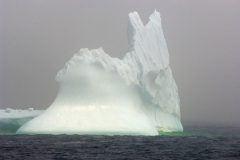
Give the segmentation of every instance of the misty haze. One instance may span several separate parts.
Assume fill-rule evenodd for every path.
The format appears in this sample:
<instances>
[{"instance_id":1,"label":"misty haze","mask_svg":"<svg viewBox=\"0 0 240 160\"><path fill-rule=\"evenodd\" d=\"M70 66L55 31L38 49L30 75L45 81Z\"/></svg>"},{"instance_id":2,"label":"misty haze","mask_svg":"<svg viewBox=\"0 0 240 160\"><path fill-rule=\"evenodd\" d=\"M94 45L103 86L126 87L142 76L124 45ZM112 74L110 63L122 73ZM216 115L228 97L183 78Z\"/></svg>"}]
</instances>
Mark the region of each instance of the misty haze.
<instances>
[{"instance_id":1,"label":"misty haze","mask_svg":"<svg viewBox=\"0 0 240 160\"><path fill-rule=\"evenodd\" d=\"M204 159L239 159L240 130L239 125L240 115L240 49L239 45L240 39L240 2L236 0L212 0L192 1L188 0L170 1L141 1L133 0L127 1L93 0L89 1L63 0L54 1L0 0L0 149L0 159L17 159L21 158L42 159L76 158L85 159L107 159L111 158L122 159L126 158L135 159L154 159L158 158L189 159L193 158ZM36 134L31 137L27 134Z\"/></svg>"}]
</instances>

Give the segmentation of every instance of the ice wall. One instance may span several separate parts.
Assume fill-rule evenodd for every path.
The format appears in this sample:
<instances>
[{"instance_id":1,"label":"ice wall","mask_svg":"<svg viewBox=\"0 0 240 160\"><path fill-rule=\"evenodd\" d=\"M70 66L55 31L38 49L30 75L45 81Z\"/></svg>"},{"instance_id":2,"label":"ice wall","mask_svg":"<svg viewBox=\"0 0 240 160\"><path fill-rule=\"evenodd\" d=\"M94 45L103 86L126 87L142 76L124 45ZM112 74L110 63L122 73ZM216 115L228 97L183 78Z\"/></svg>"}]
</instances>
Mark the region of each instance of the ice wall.
<instances>
[{"instance_id":1,"label":"ice wall","mask_svg":"<svg viewBox=\"0 0 240 160\"><path fill-rule=\"evenodd\" d=\"M112 58L107 54L101 48L92 50L82 49L72 57L70 61L66 63L63 69L58 72L56 78L59 88L58 94L52 105L41 115L22 126L18 131L20 133L51 133L55 134L64 133L71 134L75 133L80 134L108 134L113 135L117 134L134 135L158 135L157 129L172 131L182 131L182 126L180 120L180 110L178 92L169 64L169 56L167 47L162 30L160 14L156 11L149 17L149 23L144 26L137 12L133 12L129 14L129 24L128 28L129 44L129 51L122 60L116 58Z\"/></svg>"}]
</instances>

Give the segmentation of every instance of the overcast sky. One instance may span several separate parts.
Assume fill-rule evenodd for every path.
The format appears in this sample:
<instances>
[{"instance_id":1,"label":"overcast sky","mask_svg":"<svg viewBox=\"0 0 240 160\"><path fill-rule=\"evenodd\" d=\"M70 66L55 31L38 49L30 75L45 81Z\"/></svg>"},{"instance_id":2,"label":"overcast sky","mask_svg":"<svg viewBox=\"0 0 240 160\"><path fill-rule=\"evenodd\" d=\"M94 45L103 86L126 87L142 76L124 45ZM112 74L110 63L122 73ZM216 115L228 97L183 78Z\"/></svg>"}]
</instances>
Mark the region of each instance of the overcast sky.
<instances>
[{"instance_id":1,"label":"overcast sky","mask_svg":"<svg viewBox=\"0 0 240 160\"><path fill-rule=\"evenodd\" d=\"M138 11L145 25L149 16L155 9L161 13L163 30L169 50L171 66L175 80L178 86L181 102L181 110L182 120L187 121L234 123L240 122L240 0L203 0L199 1L185 0L141 0L125 0L121 1L113 0L50 0L0 0L0 109L10 108L23 109L31 107L38 109L47 109L57 96L57 85L54 78L57 73L72 56L73 54L78 52L80 48L87 48L92 49L102 47L110 56L122 58L128 50L127 33L128 13L132 11Z\"/></svg>"}]
</instances>

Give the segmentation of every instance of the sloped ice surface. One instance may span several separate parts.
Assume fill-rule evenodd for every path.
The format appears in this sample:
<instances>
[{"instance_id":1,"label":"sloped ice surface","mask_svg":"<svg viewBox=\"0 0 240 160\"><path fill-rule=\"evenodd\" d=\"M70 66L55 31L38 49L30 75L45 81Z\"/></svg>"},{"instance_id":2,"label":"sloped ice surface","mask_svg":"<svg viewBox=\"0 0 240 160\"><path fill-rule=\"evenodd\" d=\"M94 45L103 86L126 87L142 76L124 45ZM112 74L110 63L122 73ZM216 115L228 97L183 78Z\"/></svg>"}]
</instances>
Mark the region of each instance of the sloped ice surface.
<instances>
[{"instance_id":1,"label":"sloped ice surface","mask_svg":"<svg viewBox=\"0 0 240 160\"><path fill-rule=\"evenodd\" d=\"M9 108L8 108L4 110L0 110L0 133L15 133L20 126L21 126L28 121L43 113L45 111L41 110L35 110L32 108L27 109L29 110L17 110Z\"/></svg>"},{"instance_id":2,"label":"sloped ice surface","mask_svg":"<svg viewBox=\"0 0 240 160\"><path fill-rule=\"evenodd\" d=\"M52 105L41 115L23 125L18 131L20 133L50 133L57 134L62 133L71 134L75 133L80 134L108 134L113 135L117 134L132 135L157 135L158 133L156 128L165 130L182 131L183 129L180 120L180 111L178 91L169 66L169 56L166 42L162 30L160 14L156 10L149 18L149 22L144 26L137 12L133 12L129 14L128 36L129 42L129 51L122 60L115 58L111 58L102 48L90 50L86 48L81 50L73 56L71 60L66 63L63 69L58 72L56 78L59 88L58 94Z\"/></svg>"}]
</instances>

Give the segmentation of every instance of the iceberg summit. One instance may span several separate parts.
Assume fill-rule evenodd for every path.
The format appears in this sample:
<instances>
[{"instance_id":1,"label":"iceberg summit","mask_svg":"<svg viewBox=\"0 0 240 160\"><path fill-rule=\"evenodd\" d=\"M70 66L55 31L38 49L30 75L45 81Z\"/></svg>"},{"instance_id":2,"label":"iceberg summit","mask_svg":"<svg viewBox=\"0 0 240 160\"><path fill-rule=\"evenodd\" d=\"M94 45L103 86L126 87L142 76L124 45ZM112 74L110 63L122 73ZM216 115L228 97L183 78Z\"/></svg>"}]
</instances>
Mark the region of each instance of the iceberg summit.
<instances>
[{"instance_id":1,"label":"iceberg summit","mask_svg":"<svg viewBox=\"0 0 240 160\"><path fill-rule=\"evenodd\" d=\"M90 50L86 48L82 49L72 57L58 73L56 79L59 89L56 99L52 104L45 112L24 124L18 129L17 133L44 134L90 134L113 135L158 135L158 131L182 131L183 129L180 120L180 109L178 91L176 84L173 78L171 70L169 66L169 55L166 42L163 34L161 22L160 13L156 11L149 16L149 21L145 26L136 12L129 13L128 35L129 45L129 50L123 59L113 58L106 54L102 48Z\"/></svg>"}]
</instances>

